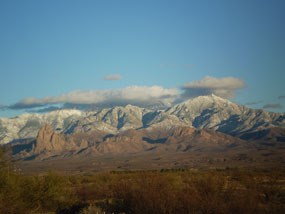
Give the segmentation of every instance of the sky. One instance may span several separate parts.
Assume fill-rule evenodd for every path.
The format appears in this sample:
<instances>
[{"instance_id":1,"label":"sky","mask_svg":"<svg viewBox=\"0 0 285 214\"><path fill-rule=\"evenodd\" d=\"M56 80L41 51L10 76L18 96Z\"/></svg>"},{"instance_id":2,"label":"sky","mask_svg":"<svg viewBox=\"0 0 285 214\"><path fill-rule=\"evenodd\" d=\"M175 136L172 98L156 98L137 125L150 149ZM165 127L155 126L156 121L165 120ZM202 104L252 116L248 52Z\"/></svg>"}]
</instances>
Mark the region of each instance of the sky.
<instances>
[{"instance_id":1,"label":"sky","mask_svg":"<svg viewBox=\"0 0 285 214\"><path fill-rule=\"evenodd\" d=\"M281 0L268 1L264 0L201 0L197 1L185 0L80 0L75 1L71 0L0 0L0 117L11 117L26 112L46 111L57 108L70 108L94 105L103 106L128 103L143 106L149 106L159 103L171 105L193 97L212 93L237 103L253 108L261 108L275 112L285 112L285 26L285 1Z\"/></svg>"}]
</instances>

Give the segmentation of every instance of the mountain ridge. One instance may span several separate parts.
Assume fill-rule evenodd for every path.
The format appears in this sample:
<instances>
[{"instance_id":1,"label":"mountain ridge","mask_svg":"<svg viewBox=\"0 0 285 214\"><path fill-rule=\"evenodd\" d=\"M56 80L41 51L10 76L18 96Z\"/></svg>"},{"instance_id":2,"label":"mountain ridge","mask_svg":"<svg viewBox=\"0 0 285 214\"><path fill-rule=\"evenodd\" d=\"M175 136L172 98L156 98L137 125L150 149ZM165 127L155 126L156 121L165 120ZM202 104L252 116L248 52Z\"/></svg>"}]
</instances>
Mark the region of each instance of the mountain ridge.
<instances>
[{"instance_id":1,"label":"mountain ridge","mask_svg":"<svg viewBox=\"0 0 285 214\"><path fill-rule=\"evenodd\" d=\"M16 149L22 146L23 144L13 145L14 151L14 156L20 159L32 158L38 160L43 160L56 157L77 156L92 156L144 154L151 154L156 153L158 154L183 152L181 153L196 151L216 152L232 150L234 146L236 151L238 149L249 148L245 141L239 139L225 134L209 130L198 130L192 127L173 127L169 130L153 129L152 130L142 129L138 130L134 129L129 129L114 135L107 135L102 133L100 137L98 132L94 135L90 133L81 134L79 137L77 133L66 135L62 133L56 133L48 123L40 129L38 134L36 140L32 142L32 147L29 149Z\"/></svg>"},{"instance_id":2,"label":"mountain ridge","mask_svg":"<svg viewBox=\"0 0 285 214\"><path fill-rule=\"evenodd\" d=\"M285 128L285 115L280 113L274 113L261 110L255 110L232 102L212 94L207 96L200 96L177 104L164 110L153 110L132 105L120 106L104 109L94 112L85 112L77 110L59 110L43 114L26 114L13 118L0 118L0 144L6 144L16 139L36 138L40 128L46 124L50 124L57 133L73 134L71 133L88 133L94 131L102 131L111 134L116 134L131 129L145 129L149 130L156 129L165 129L169 130L173 127L185 126L194 127L197 129L208 129L220 132L241 138L248 135L248 133L252 133L276 127Z\"/></svg>"}]
</instances>

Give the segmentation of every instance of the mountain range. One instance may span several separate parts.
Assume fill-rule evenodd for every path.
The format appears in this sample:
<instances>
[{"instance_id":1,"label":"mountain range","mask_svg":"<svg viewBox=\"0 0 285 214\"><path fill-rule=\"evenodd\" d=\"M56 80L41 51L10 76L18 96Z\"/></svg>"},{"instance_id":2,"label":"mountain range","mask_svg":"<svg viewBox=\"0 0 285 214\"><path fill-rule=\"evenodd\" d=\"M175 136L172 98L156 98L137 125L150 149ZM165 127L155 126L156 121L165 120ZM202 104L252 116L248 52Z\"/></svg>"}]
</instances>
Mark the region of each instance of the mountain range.
<instances>
[{"instance_id":1,"label":"mountain range","mask_svg":"<svg viewBox=\"0 0 285 214\"><path fill-rule=\"evenodd\" d=\"M58 110L43 114L25 114L12 118L0 118L0 144L5 144L18 139L35 138L40 128L46 124L50 124L56 132L68 134L82 132L89 132L94 130L98 130L114 134L130 129L147 129L160 128L167 129L179 126L187 126L199 129L210 129L241 138L249 138L252 134L276 127L285 128L285 115L278 113L268 112L261 109L257 110L238 105L227 100L214 95L197 97L178 104L164 110L152 110L130 105L103 109L97 112L86 112L78 110Z\"/></svg>"},{"instance_id":2,"label":"mountain range","mask_svg":"<svg viewBox=\"0 0 285 214\"><path fill-rule=\"evenodd\" d=\"M139 154L171 154L195 152L221 152L225 153L234 151L239 152L251 151L259 145L282 145L285 141L285 114L268 112L261 109L257 110L248 108L212 94L208 96L202 96L191 99L162 110L155 110L129 105L103 109L96 111L64 110L59 110L43 114L25 114L12 118L0 118L0 142L11 146L15 157L22 159L48 159L56 157L92 156Z\"/></svg>"}]
</instances>

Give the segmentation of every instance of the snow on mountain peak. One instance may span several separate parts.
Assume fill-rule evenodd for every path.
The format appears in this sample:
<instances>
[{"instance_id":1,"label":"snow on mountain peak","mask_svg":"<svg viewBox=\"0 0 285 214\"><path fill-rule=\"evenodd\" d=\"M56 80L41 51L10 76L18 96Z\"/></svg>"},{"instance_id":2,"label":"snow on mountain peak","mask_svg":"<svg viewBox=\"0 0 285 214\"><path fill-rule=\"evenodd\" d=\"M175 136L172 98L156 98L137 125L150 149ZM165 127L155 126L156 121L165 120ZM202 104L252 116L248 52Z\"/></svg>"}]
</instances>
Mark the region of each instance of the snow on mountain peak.
<instances>
[{"instance_id":1,"label":"snow on mountain peak","mask_svg":"<svg viewBox=\"0 0 285 214\"><path fill-rule=\"evenodd\" d=\"M215 104L218 105L232 103L229 100L222 98L213 94L210 95L200 96L184 101L184 103L189 105L189 104L193 106L196 105L211 105Z\"/></svg>"},{"instance_id":2,"label":"snow on mountain peak","mask_svg":"<svg viewBox=\"0 0 285 214\"><path fill-rule=\"evenodd\" d=\"M0 144L4 144L16 139L23 138L32 138L36 136L38 131L42 126L46 124L50 124L53 128L59 132L66 128L70 124L82 117L85 114L82 111L73 109L64 109L62 110L58 110L42 114L34 113L26 113L13 118L0 118Z\"/></svg>"},{"instance_id":3,"label":"snow on mountain peak","mask_svg":"<svg viewBox=\"0 0 285 214\"><path fill-rule=\"evenodd\" d=\"M46 124L50 124L56 132L72 133L77 132L90 132L98 130L102 130L108 133L116 133L130 129L150 128L169 128L177 126L192 126L196 128L204 128L211 129L236 136L242 133L265 129L271 126L281 127L285 127L285 116L281 114L267 112L263 110L256 110L248 108L244 106L238 105L215 95L209 95L196 97L175 105L165 110L158 111L131 105L112 107L114 108L103 109L97 112L85 112L73 109L69 110L58 110L43 114L24 114L14 118L0 118L0 144L4 144L10 142L15 139L34 138L41 127Z\"/></svg>"},{"instance_id":4,"label":"snow on mountain peak","mask_svg":"<svg viewBox=\"0 0 285 214\"><path fill-rule=\"evenodd\" d=\"M217 96L213 94L205 96L199 96L185 101L176 105L175 105L166 111L170 114L174 114L183 119L186 118L191 120L202 113L202 112L211 110L213 111L222 110L226 109L230 111L239 111L238 105L235 104L227 100Z\"/></svg>"}]
</instances>

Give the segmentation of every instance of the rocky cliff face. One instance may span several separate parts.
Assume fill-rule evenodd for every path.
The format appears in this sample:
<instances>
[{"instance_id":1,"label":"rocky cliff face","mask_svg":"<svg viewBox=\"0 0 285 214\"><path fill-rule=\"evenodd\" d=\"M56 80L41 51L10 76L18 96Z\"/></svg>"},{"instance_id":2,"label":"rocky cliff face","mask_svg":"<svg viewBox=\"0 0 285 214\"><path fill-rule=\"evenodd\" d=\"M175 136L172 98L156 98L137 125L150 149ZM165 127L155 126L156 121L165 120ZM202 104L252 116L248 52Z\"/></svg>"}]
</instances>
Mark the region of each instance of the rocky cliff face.
<instances>
[{"instance_id":1,"label":"rocky cliff face","mask_svg":"<svg viewBox=\"0 0 285 214\"><path fill-rule=\"evenodd\" d=\"M59 134L54 131L50 125L44 125L39 131L37 136L35 145L32 153L36 154L45 153L50 153L57 154L68 151L71 151L75 152L81 149L88 147L88 143L85 139L75 142L72 137L66 136L62 135L64 134Z\"/></svg>"},{"instance_id":2,"label":"rocky cliff face","mask_svg":"<svg viewBox=\"0 0 285 214\"><path fill-rule=\"evenodd\" d=\"M63 150L66 143L65 142L64 137L59 134L55 133L51 126L49 125L44 125L39 131L38 135L36 139L35 149L34 151L35 153L39 153L45 151L51 151L58 152Z\"/></svg>"},{"instance_id":3,"label":"rocky cliff face","mask_svg":"<svg viewBox=\"0 0 285 214\"><path fill-rule=\"evenodd\" d=\"M213 131L207 130L197 130L192 127L174 127L169 130L163 129L142 129L138 130L132 129L114 135L110 134L106 135L97 131L96 133L86 133L66 135L55 133L51 126L45 125L39 131L33 150L25 156L36 156L42 159L58 156L71 156L80 154L87 155L117 155L140 154L154 152L158 154L169 153L199 151L223 151L233 148L238 149L247 148L246 142L234 137Z\"/></svg>"}]
</instances>

